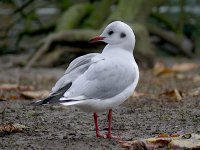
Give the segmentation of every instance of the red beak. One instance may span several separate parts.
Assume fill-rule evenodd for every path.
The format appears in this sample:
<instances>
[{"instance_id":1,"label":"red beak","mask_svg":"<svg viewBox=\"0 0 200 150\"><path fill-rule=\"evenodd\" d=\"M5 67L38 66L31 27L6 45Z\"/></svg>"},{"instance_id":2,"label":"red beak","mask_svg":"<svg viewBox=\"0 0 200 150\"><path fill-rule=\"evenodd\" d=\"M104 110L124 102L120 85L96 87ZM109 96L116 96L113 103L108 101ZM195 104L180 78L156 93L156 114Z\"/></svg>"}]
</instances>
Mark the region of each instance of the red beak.
<instances>
[{"instance_id":1,"label":"red beak","mask_svg":"<svg viewBox=\"0 0 200 150\"><path fill-rule=\"evenodd\" d=\"M103 37L97 36L89 40L90 43L94 43L100 41L101 41L106 37Z\"/></svg>"}]
</instances>

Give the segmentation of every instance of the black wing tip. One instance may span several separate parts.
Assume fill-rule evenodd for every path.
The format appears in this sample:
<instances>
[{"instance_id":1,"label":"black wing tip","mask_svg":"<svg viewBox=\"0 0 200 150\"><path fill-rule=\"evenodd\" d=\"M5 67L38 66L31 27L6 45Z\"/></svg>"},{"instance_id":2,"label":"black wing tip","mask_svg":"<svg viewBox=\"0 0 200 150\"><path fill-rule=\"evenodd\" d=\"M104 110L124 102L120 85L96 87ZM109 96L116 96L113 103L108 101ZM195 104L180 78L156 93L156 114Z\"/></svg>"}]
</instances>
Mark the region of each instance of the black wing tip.
<instances>
[{"instance_id":1,"label":"black wing tip","mask_svg":"<svg viewBox=\"0 0 200 150\"><path fill-rule=\"evenodd\" d=\"M42 100L36 100L38 101L34 101L29 104L30 105L37 106L45 104L44 103L44 101Z\"/></svg>"},{"instance_id":2,"label":"black wing tip","mask_svg":"<svg viewBox=\"0 0 200 150\"><path fill-rule=\"evenodd\" d=\"M59 100L56 100L60 98L55 96L54 96L50 96L44 99L31 102L30 105L34 105L35 106L48 104L55 103L59 102Z\"/></svg>"},{"instance_id":3,"label":"black wing tip","mask_svg":"<svg viewBox=\"0 0 200 150\"><path fill-rule=\"evenodd\" d=\"M62 105L62 103L70 102L81 101L81 100L68 99L66 100L61 100L59 101ZM84 100L83 98L82 100Z\"/></svg>"}]
</instances>

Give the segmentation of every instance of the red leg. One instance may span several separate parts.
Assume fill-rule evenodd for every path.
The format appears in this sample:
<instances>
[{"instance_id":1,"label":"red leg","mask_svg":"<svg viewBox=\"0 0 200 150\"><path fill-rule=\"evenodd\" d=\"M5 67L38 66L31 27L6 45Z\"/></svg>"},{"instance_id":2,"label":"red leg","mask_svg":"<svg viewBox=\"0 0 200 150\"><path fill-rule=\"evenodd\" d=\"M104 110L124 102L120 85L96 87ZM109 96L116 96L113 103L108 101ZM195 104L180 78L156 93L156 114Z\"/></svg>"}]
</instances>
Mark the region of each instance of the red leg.
<instances>
[{"instance_id":1,"label":"red leg","mask_svg":"<svg viewBox=\"0 0 200 150\"><path fill-rule=\"evenodd\" d=\"M98 119L97 121L98 118L97 113L93 113L95 125L96 132L96 136L97 138L99 133L98 128Z\"/></svg>"},{"instance_id":2,"label":"red leg","mask_svg":"<svg viewBox=\"0 0 200 150\"><path fill-rule=\"evenodd\" d=\"M112 116L112 109L109 109L108 118L108 127L107 138L113 138L111 139L121 140L121 137L117 136L112 136L111 134L111 130Z\"/></svg>"},{"instance_id":3,"label":"red leg","mask_svg":"<svg viewBox=\"0 0 200 150\"><path fill-rule=\"evenodd\" d=\"M108 130L107 135L103 135L99 134L98 123L98 118L97 113L94 112L93 116L94 116L95 127L96 131L96 137L110 138L117 139L117 140L122 139L120 137L116 136L112 136L111 133L111 129L112 115L112 109L109 109L108 118Z\"/></svg>"},{"instance_id":4,"label":"red leg","mask_svg":"<svg viewBox=\"0 0 200 150\"><path fill-rule=\"evenodd\" d=\"M98 118L97 113L94 112L93 116L94 116L95 127L96 131L96 137L101 137L105 138L107 136L99 134L98 123Z\"/></svg>"},{"instance_id":5,"label":"red leg","mask_svg":"<svg viewBox=\"0 0 200 150\"><path fill-rule=\"evenodd\" d=\"M108 127L107 138L111 138L111 129L112 115L112 109L109 109L108 118Z\"/></svg>"}]
</instances>

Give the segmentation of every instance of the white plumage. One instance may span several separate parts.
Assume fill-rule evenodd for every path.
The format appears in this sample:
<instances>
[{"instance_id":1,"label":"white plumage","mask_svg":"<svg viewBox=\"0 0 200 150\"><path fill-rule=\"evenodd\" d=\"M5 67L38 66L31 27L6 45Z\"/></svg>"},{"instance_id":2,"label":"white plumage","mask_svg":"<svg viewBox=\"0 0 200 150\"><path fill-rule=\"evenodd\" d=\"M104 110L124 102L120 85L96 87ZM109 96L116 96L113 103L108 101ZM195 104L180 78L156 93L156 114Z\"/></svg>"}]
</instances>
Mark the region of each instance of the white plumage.
<instances>
[{"instance_id":1,"label":"white plumage","mask_svg":"<svg viewBox=\"0 0 200 150\"><path fill-rule=\"evenodd\" d=\"M110 24L106 27L101 35L92 39L91 42L102 41L108 44L106 46L101 53L93 53L82 56L72 61L65 73L58 81L52 89L52 91L49 97L43 100L37 101L34 103L37 104L60 103L64 105L74 105L80 108L81 110L89 112L99 112L107 110L111 110L112 108L117 106L124 102L134 91L139 79L139 72L138 67L133 56L133 51L135 44L135 37L133 32L131 28L126 24L120 21L115 21ZM98 137L98 127L96 133ZM112 135L106 136L108 137Z\"/></svg>"}]
</instances>

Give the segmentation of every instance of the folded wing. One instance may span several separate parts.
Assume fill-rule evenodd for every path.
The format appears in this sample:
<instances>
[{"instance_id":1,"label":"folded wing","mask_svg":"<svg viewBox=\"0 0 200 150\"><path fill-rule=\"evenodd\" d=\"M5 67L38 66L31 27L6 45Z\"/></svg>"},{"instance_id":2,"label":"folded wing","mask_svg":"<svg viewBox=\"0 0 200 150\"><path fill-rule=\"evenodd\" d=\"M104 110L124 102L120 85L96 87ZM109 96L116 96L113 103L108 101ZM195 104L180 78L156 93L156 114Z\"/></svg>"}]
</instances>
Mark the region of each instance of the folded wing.
<instances>
[{"instance_id":1,"label":"folded wing","mask_svg":"<svg viewBox=\"0 0 200 150\"><path fill-rule=\"evenodd\" d=\"M92 53L90 54L84 55L80 57L77 58L71 62L69 66L65 72L65 74L60 78L52 89L51 93L50 93L49 97L45 98L45 99L34 102L32 103L38 105L44 104L55 103L59 102L59 100L64 94L71 86L75 79L84 73L89 67L92 63L91 59L99 54L97 53Z\"/></svg>"},{"instance_id":2,"label":"folded wing","mask_svg":"<svg viewBox=\"0 0 200 150\"><path fill-rule=\"evenodd\" d=\"M100 100L108 99L115 96L119 94L133 83L136 77L136 75L135 68L129 64L121 59L114 59L114 57L111 61L111 59L104 59L95 63L92 64L84 74L80 76L74 82L70 88L66 93L65 91L64 97L61 98L61 103L73 102L72 101L72 100L77 101L82 101L90 99L102 99ZM130 67L127 67L127 65L130 65Z\"/></svg>"}]
</instances>

